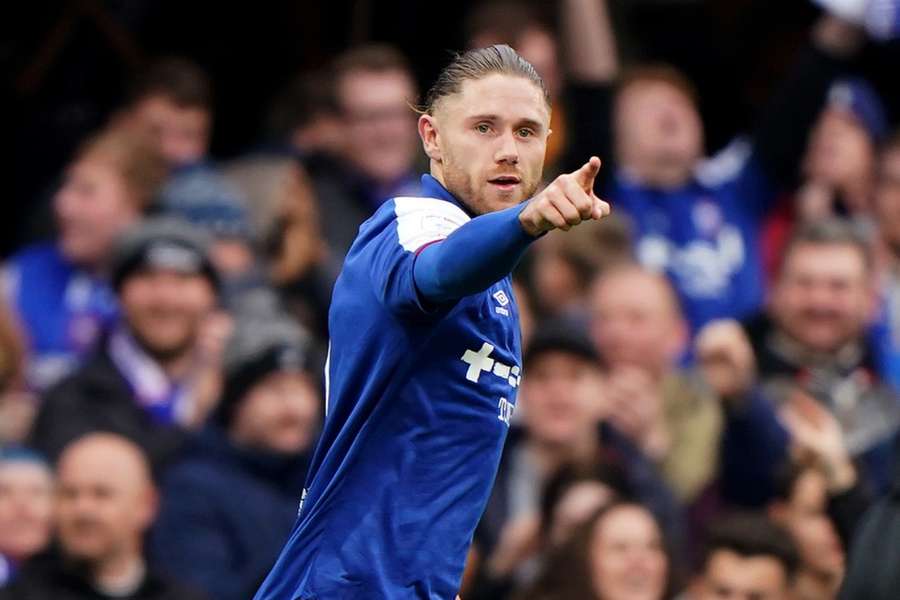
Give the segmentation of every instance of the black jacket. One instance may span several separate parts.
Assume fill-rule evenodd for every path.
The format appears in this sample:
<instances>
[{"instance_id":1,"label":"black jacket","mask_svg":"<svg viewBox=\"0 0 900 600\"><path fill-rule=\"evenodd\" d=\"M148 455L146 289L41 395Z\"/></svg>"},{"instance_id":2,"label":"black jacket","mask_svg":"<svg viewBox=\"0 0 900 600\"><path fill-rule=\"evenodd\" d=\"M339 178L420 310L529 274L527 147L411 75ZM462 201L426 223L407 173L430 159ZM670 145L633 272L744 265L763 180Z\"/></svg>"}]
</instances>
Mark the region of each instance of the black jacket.
<instances>
[{"instance_id":1,"label":"black jacket","mask_svg":"<svg viewBox=\"0 0 900 600\"><path fill-rule=\"evenodd\" d=\"M110 596L99 592L93 588L78 570L65 564L57 555L48 553L35 558L28 562L10 584L0 590L0 600L205 600L205 596L160 577L151 571L147 573L142 584L133 594L126 596Z\"/></svg>"},{"instance_id":2,"label":"black jacket","mask_svg":"<svg viewBox=\"0 0 900 600\"><path fill-rule=\"evenodd\" d=\"M128 383L109 357L104 345L86 364L46 392L30 435L30 445L46 454L51 460L55 460L67 444L85 434L97 431L105 431L119 434L136 442L146 450L156 468L170 461L180 450L186 437L185 433L177 427L158 423L136 401Z\"/></svg>"}]
</instances>

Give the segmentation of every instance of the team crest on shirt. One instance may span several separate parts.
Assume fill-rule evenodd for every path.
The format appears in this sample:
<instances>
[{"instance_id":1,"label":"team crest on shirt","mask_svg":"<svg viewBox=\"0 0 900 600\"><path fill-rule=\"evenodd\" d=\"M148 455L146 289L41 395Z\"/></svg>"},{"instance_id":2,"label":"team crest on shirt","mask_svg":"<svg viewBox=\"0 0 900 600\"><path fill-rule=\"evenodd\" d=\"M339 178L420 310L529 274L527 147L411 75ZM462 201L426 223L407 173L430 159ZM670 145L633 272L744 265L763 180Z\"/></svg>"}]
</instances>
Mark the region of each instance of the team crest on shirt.
<instances>
[{"instance_id":1,"label":"team crest on shirt","mask_svg":"<svg viewBox=\"0 0 900 600\"><path fill-rule=\"evenodd\" d=\"M509 311L507 307L509 303L509 299L503 290L499 290L492 295L494 299L498 302L499 306L495 306L495 312L505 316L509 316Z\"/></svg>"}]
</instances>

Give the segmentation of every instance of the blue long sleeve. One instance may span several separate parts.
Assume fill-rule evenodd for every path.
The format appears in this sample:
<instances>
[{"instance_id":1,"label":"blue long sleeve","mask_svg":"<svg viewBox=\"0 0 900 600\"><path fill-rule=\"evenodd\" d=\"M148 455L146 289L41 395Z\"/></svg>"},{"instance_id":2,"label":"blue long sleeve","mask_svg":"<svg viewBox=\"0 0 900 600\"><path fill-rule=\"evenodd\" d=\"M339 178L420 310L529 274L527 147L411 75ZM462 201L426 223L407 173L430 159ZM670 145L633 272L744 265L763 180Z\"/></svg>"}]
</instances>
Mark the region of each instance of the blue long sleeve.
<instances>
[{"instance_id":1,"label":"blue long sleeve","mask_svg":"<svg viewBox=\"0 0 900 600\"><path fill-rule=\"evenodd\" d=\"M536 238L525 232L517 218L524 206L518 205L510 208L476 217L458 228L445 239L425 247L416 258L413 271L415 286L422 299L432 304L447 303L483 290L510 273L528 247Z\"/></svg>"}]
</instances>

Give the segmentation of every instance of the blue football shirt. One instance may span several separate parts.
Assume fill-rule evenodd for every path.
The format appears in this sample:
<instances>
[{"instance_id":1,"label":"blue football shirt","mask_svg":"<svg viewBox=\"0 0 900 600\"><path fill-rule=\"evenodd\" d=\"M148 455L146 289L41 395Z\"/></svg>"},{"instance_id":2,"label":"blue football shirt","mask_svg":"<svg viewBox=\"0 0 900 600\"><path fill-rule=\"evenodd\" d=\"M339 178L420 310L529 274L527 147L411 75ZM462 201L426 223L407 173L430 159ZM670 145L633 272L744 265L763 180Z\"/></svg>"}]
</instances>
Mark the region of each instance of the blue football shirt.
<instances>
[{"instance_id":1,"label":"blue football shirt","mask_svg":"<svg viewBox=\"0 0 900 600\"><path fill-rule=\"evenodd\" d=\"M256 596L257 600L454 599L457 592L468 549L492 487L521 378L521 342L518 317L509 275L481 292L439 308L423 306L412 278L416 252L443 238L471 219L460 203L431 176L423 176L423 197L399 197L386 202L361 227L335 285L329 319L331 341L326 369L326 416L321 438L313 458L298 518L281 556Z\"/></svg>"}]
</instances>

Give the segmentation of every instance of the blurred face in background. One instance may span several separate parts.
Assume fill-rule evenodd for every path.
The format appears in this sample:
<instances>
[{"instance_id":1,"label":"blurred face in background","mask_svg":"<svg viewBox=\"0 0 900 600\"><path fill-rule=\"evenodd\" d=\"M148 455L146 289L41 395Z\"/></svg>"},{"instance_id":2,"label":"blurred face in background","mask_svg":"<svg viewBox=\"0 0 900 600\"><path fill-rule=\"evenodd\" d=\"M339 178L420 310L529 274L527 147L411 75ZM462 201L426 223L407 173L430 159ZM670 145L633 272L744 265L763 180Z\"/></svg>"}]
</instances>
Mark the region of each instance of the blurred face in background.
<instances>
[{"instance_id":1,"label":"blurred face in background","mask_svg":"<svg viewBox=\"0 0 900 600\"><path fill-rule=\"evenodd\" d=\"M53 506L53 483L52 476L47 466L37 461L0 461L0 554L16 561L24 560L45 548L49 540L51 531Z\"/></svg>"},{"instance_id":2,"label":"blurred face in background","mask_svg":"<svg viewBox=\"0 0 900 600\"><path fill-rule=\"evenodd\" d=\"M782 563L775 557L766 555L744 556L724 548L713 552L709 557L696 594L696 600L791 600L788 577Z\"/></svg>"},{"instance_id":3,"label":"blurred face in background","mask_svg":"<svg viewBox=\"0 0 900 600\"><path fill-rule=\"evenodd\" d=\"M147 464L137 447L121 438L110 434L94 434L78 440L65 450L59 461L57 505L58 537L63 553L71 559L93 563L111 560L126 555L140 555L143 534L153 521L157 505L157 497L150 480Z\"/></svg>"},{"instance_id":4,"label":"blurred face in background","mask_svg":"<svg viewBox=\"0 0 900 600\"><path fill-rule=\"evenodd\" d=\"M413 168L417 150L416 119L410 105L416 98L415 85L410 75L402 70L372 71L356 70L346 74L338 81L337 88L338 103L341 108L345 132L342 156L363 174L378 183L388 185L409 174Z\"/></svg>"},{"instance_id":5,"label":"blurred face in background","mask_svg":"<svg viewBox=\"0 0 900 600\"><path fill-rule=\"evenodd\" d=\"M168 164L175 166L197 163L206 156L210 140L211 116L206 108L198 106L181 106L166 96L157 94L148 96L140 100L131 108L130 113L133 123L151 136L158 146L160 152Z\"/></svg>"},{"instance_id":6,"label":"blurred face in background","mask_svg":"<svg viewBox=\"0 0 900 600\"><path fill-rule=\"evenodd\" d=\"M874 212L882 238L895 253L900 253L900 144L895 143L887 147L881 156L877 177L874 201Z\"/></svg>"},{"instance_id":7,"label":"blurred face in background","mask_svg":"<svg viewBox=\"0 0 900 600\"><path fill-rule=\"evenodd\" d=\"M788 252L773 291L771 307L776 321L782 330L808 350L816 352L832 352L862 336L873 309L873 294L868 269L861 251L855 246L844 244L825 244L799 243Z\"/></svg>"},{"instance_id":8,"label":"blurred face in background","mask_svg":"<svg viewBox=\"0 0 900 600\"><path fill-rule=\"evenodd\" d=\"M432 172L446 188L477 214L496 211L519 204L534 194L540 182L549 128L549 108L539 87L524 77L494 73L479 79L464 80L459 92L441 98L434 109L434 115L421 115L419 123L419 130L432 163Z\"/></svg>"},{"instance_id":9,"label":"blurred face in background","mask_svg":"<svg viewBox=\"0 0 900 600\"><path fill-rule=\"evenodd\" d=\"M596 280L591 292L590 306L591 312L591 334L596 348L607 364L614 369L622 367L638 367L660 375L670 369L684 348L687 338L687 327L679 312L673 292L662 276L645 271L638 267L628 267L609 271Z\"/></svg>"},{"instance_id":10,"label":"blurred face in background","mask_svg":"<svg viewBox=\"0 0 900 600\"><path fill-rule=\"evenodd\" d=\"M703 134L702 123L693 100L683 91L671 83L655 79L639 79L632 82L619 92L616 100L614 121L617 158L619 165L646 185L663 189L677 188L689 182L696 163L701 157L703 150Z\"/></svg>"},{"instance_id":11,"label":"blurred face in background","mask_svg":"<svg viewBox=\"0 0 900 600\"><path fill-rule=\"evenodd\" d=\"M182 356L193 349L204 321L214 309L216 297L212 285L203 275L164 269L148 269L130 274L122 283L119 298L127 323L135 337L149 354L164 362Z\"/></svg>"},{"instance_id":12,"label":"blurred face in background","mask_svg":"<svg viewBox=\"0 0 900 600\"><path fill-rule=\"evenodd\" d=\"M645 509L636 505L624 505L612 509L596 523L593 534L591 558L591 568L596 598L603 600L662 600L665 593L668 574L668 563L663 544L661 532L651 514Z\"/></svg>"},{"instance_id":13,"label":"blurred face in background","mask_svg":"<svg viewBox=\"0 0 900 600\"><path fill-rule=\"evenodd\" d=\"M824 110L811 133L803 167L806 177L841 188L845 188L870 179L875 163L875 149L869 136L864 128L850 112L839 108L829 107Z\"/></svg>"},{"instance_id":14,"label":"blurred face in background","mask_svg":"<svg viewBox=\"0 0 900 600\"><path fill-rule=\"evenodd\" d=\"M826 511L827 503L827 489L825 477L815 469L808 469L796 480L791 496L787 501L776 503L771 510L772 517L790 533L796 543L804 568L820 576L839 577L843 574L845 557L839 537Z\"/></svg>"},{"instance_id":15,"label":"blurred face in background","mask_svg":"<svg viewBox=\"0 0 900 600\"><path fill-rule=\"evenodd\" d=\"M233 439L243 445L285 454L293 454L307 450L311 445L318 427L320 398L313 383L306 374L284 371L271 374L252 387L236 411L231 429Z\"/></svg>"},{"instance_id":16,"label":"blurred face in background","mask_svg":"<svg viewBox=\"0 0 900 600\"><path fill-rule=\"evenodd\" d=\"M583 442L586 436L595 436L596 424L600 417L600 379L598 367L585 358L560 351L547 351L531 359L526 368L527 375L522 380L521 402L524 409L523 418L530 437L540 443L564 447Z\"/></svg>"},{"instance_id":17,"label":"blurred face in background","mask_svg":"<svg viewBox=\"0 0 900 600\"><path fill-rule=\"evenodd\" d=\"M103 263L118 236L140 218L141 213L139 200L128 186L117 166L115 159L98 152L88 152L71 164L66 171L63 184L54 198L54 210L59 233L59 241L63 254L74 263L89 269L95 268Z\"/></svg>"}]
</instances>

